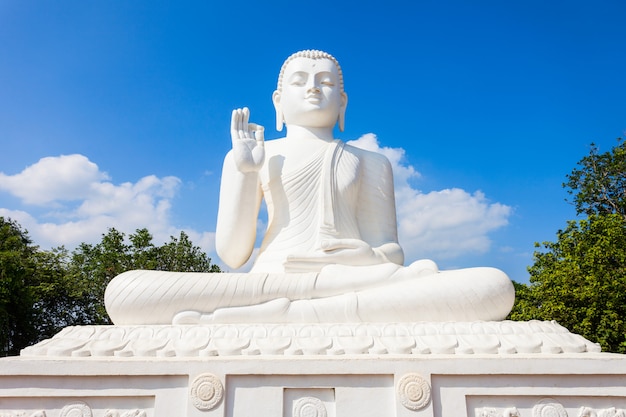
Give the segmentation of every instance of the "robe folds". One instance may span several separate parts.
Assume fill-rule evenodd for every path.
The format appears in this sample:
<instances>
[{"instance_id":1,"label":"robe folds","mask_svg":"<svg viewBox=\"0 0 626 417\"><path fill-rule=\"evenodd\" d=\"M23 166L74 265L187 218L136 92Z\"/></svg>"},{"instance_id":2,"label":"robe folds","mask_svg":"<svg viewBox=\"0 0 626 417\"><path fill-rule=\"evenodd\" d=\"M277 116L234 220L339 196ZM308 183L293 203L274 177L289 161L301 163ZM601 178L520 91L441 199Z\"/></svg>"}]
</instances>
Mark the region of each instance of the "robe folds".
<instances>
[{"instance_id":1,"label":"robe folds","mask_svg":"<svg viewBox=\"0 0 626 417\"><path fill-rule=\"evenodd\" d=\"M321 264L318 270L305 272L285 272L285 263L290 255L320 251L324 239L359 239L374 248L387 243L398 243L391 166L384 156L350 146L335 139L292 172L272 171L280 173L260 184L268 208L268 227L257 258L250 273L194 273L155 271L129 271L119 275L110 282L105 292L105 306L114 324L143 324L265 322L387 322L503 320L514 303L514 287L504 272L492 268L473 268L439 272L435 262L421 259L406 267L390 262L364 266ZM271 156L267 164L274 163Z\"/></svg>"}]
</instances>

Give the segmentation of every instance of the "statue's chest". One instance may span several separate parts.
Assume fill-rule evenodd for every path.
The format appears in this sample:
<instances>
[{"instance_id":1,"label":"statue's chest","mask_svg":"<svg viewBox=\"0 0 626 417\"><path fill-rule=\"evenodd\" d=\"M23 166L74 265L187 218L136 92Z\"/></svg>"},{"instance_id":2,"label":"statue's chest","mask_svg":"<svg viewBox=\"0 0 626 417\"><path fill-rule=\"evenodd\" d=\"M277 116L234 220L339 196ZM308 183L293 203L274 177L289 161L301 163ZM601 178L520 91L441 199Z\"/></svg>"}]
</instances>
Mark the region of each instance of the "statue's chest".
<instances>
[{"instance_id":1,"label":"statue's chest","mask_svg":"<svg viewBox=\"0 0 626 417\"><path fill-rule=\"evenodd\" d=\"M319 152L313 155L292 155L276 154L268 157L265 168L261 173L261 180L267 192L280 195L287 200L304 200L312 202L322 195L333 195L334 204L346 204L351 205L356 199L360 182L362 163L356 155L346 151L333 155L328 152Z\"/></svg>"},{"instance_id":2,"label":"statue's chest","mask_svg":"<svg viewBox=\"0 0 626 417\"><path fill-rule=\"evenodd\" d=\"M329 164L326 160L326 178L325 185L334 188L335 192L343 199L351 200L353 196L356 199L360 182L362 166L362 163L356 155L348 152L343 152L338 161L334 161Z\"/></svg>"}]
</instances>

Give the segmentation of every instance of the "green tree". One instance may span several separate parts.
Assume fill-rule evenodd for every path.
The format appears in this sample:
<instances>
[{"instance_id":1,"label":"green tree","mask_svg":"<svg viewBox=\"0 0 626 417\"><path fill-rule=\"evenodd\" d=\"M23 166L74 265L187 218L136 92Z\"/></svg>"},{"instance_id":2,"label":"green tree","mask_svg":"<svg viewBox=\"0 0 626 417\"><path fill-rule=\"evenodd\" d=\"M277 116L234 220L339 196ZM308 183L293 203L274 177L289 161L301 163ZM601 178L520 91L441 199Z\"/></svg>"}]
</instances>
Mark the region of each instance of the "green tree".
<instances>
[{"instance_id":1,"label":"green tree","mask_svg":"<svg viewBox=\"0 0 626 417\"><path fill-rule=\"evenodd\" d=\"M16 222L0 217L0 356L15 355L23 348L50 337L68 325L105 324L111 323L104 307L104 292L110 280L117 275L130 269L147 269L192 272L221 272L217 266L210 263L210 258L198 247L193 245L186 233L181 232L179 237L170 237L170 241L161 246L154 246L152 235L145 229L139 229L126 240L126 235L111 227L98 244L81 243L71 254L63 247L43 252L33 244L27 233Z\"/></svg>"},{"instance_id":2,"label":"green tree","mask_svg":"<svg viewBox=\"0 0 626 417\"><path fill-rule=\"evenodd\" d=\"M571 331L598 343L607 351L626 353L626 223L623 217L617 214L592 214L588 219L569 222L566 229L558 232L556 242L543 242L543 250L534 252L534 264L529 268L530 276L530 286L516 285L517 295L516 304L511 314L512 320L527 320L532 319L555 320Z\"/></svg>"},{"instance_id":3,"label":"green tree","mask_svg":"<svg viewBox=\"0 0 626 417\"><path fill-rule=\"evenodd\" d=\"M68 252L61 248L57 250L48 252L41 251L33 244L27 233L14 221L0 217L0 356L15 355L23 348L57 332L60 328L74 323L73 316L77 316L78 312L74 306L76 300L72 298L72 286L65 274L65 262Z\"/></svg>"},{"instance_id":4,"label":"green tree","mask_svg":"<svg viewBox=\"0 0 626 417\"><path fill-rule=\"evenodd\" d=\"M170 241L157 249L157 256L158 262L155 268L145 268L148 269L154 269L167 271L188 272L220 272L220 268L217 265L211 264L211 260L198 246L194 246L186 233L181 231L179 237L170 236Z\"/></svg>"},{"instance_id":5,"label":"green tree","mask_svg":"<svg viewBox=\"0 0 626 417\"><path fill-rule=\"evenodd\" d=\"M75 284L68 272L69 252L61 246L50 251L37 251L33 256L37 269L37 279L31 289L33 296L36 316L34 322L39 340L51 337L64 327L81 324L88 320L87 312L84 308L84 295Z\"/></svg>"},{"instance_id":6,"label":"green tree","mask_svg":"<svg viewBox=\"0 0 626 417\"><path fill-rule=\"evenodd\" d=\"M567 188L568 193L573 196L573 201L575 205L577 214L584 214L588 216L594 214L606 214L617 213L626 219L626 143L619 137L618 144L609 151L600 154L596 145L592 144L590 154L577 163L579 167L575 169L567 177L568 181L562 185Z\"/></svg>"},{"instance_id":7,"label":"green tree","mask_svg":"<svg viewBox=\"0 0 626 417\"><path fill-rule=\"evenodd\" d=\"M211 264L210 259L199 247L194 246L185 232L181 232L178 238L171 236L170 241L159 247L152 243L153 238L147 229L138 229L135 233L130 235L127 244L124 233L112 228L103 237L100 243L93 245L83 243L72 253L68 268L68 272L76 286L76 292L82 294L81 298L83 303L81 308L84 313L84 320L82 324L109 324L110 320L104 306L104 292L111 279L125 271L138 269L163 270L185 272L220 272L219 267Z\"/></svg>"},{"instance_id":8,"label":"green tree","mask_svg":"<svg viewBox=\"0 0 626 417\"><path fill-rule=\"evenodd\" d=\"M67 273L74 286L75 293L79 294L81 301L80 309L83 313L83 321L79 324L111 324L103 303L104 293L108 282L117 275L132 268L130 246L125 243L125 235L112 227L103 237L100 243L96 244L81 243L72 253L68 264Z\"/></svg>"},{"instance_id":9,"label":"green tree","mask_svg":"<svg viewBox=\"0 0 626 417\"><path fill-rule=\"evenodd\" d=\"M605 351L626 353L626 149L623 141L618 138L618 144L609 152L600 154L596 146L592 145L590 154L581 160L563 185L572 197L578 215L587 215L585 219L569 222L564 230L558 230L556 242L546 242L534 245L539 249L534 254L534 264L529 268L530 285L516 284L516 302L509 318L515 320L555 320L570 330L600 344Z\"/></svg>"},{"instance_id":10,"label":"green tree","mask_svg":"<svg viewBox=\"0 0 626 417\"><path fill-rule=\"evenodd\" d=\"M37 249L32 243L28 235L16 222L0 217L0 356L17 354L22 347L26 345L35 338L35 329L32 323L34 318L33 297L31 290L32 283L35 278L35 266L32 258Z\"/></svg>"}]
</instances>

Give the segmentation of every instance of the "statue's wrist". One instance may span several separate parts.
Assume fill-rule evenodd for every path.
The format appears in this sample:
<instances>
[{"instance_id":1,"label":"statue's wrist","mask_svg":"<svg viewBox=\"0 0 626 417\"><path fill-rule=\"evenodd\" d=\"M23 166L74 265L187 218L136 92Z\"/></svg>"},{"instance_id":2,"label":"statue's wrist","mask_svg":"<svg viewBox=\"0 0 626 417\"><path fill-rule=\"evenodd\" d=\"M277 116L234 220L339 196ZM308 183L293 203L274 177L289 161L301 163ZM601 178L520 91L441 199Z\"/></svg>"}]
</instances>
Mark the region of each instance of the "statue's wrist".
<instances>
[{"instance_id":1,"label":"statue's wrist","mask_svg":"<svg viewBox=\"0 0 626 417\"><path fill-rule=\"evenodd\" d=\"M261 168L259 167L241 167L237 166L237 171L243 175L246 176L250 175L255 177L254 178L258 177Z\"/></svg>"}]
</instances>

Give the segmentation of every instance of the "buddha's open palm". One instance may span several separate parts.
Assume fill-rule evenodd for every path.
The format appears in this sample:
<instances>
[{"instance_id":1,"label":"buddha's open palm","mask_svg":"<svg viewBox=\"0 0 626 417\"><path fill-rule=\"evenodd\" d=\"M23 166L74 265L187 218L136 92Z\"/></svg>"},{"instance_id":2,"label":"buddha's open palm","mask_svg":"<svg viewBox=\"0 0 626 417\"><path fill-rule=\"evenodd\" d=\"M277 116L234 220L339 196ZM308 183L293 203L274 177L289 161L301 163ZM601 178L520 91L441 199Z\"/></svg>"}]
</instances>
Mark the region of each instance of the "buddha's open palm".
<instances>
[{"instance_id":1,"label":"buddha's open palm","mask_svg":"<svg viewBox=\"0 0 626 417\"><path fill-rule=\"evenodd\" d=\"M264 126L249 122L249 109L245 107L242 109L236 109L232 111L231 126L231 135L234 161L237 168L240 172L246 173L259 171L263 165L265 156L264 143Z\"/></svg>"}]
</instances>

